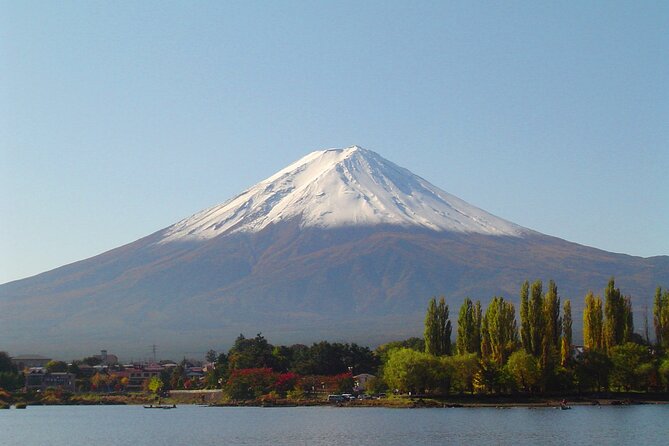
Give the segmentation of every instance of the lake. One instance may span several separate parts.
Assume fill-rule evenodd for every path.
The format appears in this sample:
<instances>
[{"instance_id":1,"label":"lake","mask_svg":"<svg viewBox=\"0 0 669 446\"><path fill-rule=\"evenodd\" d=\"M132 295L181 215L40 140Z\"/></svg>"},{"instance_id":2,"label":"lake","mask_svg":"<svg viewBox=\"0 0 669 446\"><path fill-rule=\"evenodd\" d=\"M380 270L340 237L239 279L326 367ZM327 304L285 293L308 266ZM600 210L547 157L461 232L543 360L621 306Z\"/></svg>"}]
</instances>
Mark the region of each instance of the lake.
<instances>
[{"instance_id":1,"label":"lake","mask_svg":"<svg viewBox=\"0 0 669 446\"><path fill-rule=\"evenodd\" d=\"M506 444L521 445L614 444L669 445L669 405L641 405L618 407L575 406L572 410L563 411L550 408L481 408L413 409L309 407L285 408L257 408L180 406L172 410L146 410L139 406L30 406L24 410L0 410L0 445L5 446L47 445L54 446L91 445L99 444L119 446L212 445L281 445L337 446L381 445L432 445L455 444L490 445Z\"/></svg>"}]
</instances>

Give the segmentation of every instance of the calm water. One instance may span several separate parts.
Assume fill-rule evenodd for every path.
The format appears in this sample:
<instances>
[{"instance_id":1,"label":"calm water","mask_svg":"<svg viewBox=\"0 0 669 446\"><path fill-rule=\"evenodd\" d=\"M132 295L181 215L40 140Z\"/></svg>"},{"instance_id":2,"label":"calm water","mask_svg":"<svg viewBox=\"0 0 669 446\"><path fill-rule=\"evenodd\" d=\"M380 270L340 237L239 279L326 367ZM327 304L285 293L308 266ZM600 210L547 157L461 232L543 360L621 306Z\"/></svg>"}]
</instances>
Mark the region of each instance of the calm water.
<instances>
[{"instance_id":1,"label":"calm water","mask_svg":"<svg viewBox=\"0 0 669 446\"><path fill-rule=\"evenodd\" d=\"M29 407L25 410L0 410L0 446L49 445L53 446L90 445L213 445L352 445L426 445L469 444L496 445L500 444L529 445L606 444L669 445L669 405L659 406L595 407L575 407L569 411L524 408L498 409L479 408L439 409L332 408L326 407L298 408L211 408L192 406L181 406L174 410L146 410L139 406L94 406Z\"/></svg>"}]
</instances>

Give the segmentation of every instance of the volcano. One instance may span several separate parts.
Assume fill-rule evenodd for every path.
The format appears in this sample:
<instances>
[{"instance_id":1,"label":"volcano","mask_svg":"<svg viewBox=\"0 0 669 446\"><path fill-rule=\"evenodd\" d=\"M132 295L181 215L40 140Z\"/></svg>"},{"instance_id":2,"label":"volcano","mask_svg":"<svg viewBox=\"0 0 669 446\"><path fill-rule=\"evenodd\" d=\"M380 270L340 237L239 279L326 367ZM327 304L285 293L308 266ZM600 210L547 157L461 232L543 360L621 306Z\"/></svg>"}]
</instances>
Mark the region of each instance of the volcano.
<instances>
[{"instance_id":1,"label":"volcano","mask_svg":"<svg viewBox=\"0 0 669 446\"><path fill-rule=\"evenodd\" d=\"M612 275L625 294L631 294L636 312L649 304L656 286L669 283L669 256L645 258L607 252L548 236L499 218L444 191L372 151L354 147L313 152L224 203L205 210L146 237L94 257L0 286L0 348L18 353L26 351L75 356L105 348L127 356L144 354L152 343L158 344L163 354L177 355L230 345L238 333L262 333L274 343L307 343L323 339L373 344L421 334L425 307L430 296L445 295L454 321L463 298L469 296L486 304L494 294L516 300L523 280L555 279L562 299L570 298L577 322L585 292L601 290Z\"/></svg>"}]
</instances>

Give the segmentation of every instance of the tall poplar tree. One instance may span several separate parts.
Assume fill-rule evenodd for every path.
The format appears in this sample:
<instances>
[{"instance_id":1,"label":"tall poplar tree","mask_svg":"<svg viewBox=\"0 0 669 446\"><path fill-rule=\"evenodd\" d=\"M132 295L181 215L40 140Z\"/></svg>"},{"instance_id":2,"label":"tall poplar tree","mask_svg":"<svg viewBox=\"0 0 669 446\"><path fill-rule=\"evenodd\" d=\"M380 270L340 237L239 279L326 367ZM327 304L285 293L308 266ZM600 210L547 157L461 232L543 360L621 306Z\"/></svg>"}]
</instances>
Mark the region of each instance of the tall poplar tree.
<instances>
[{"instance_id":1,"label":"tall poplar tree","mask_svg":"<svg viewBox=\"0 0 669 446\"><path fill-rule=\"evenodd\" d=\"M655 333L656 344L662 349L669 350L669 290L663 291L661 287L657 287L654 299L653 314L653 318Z\"/></svg>"},{"instance_id":2,"label":"tall poplar tree","mask_svg":"<svg viewBox=\"0 0 669 446\"><path fill-rule=\"evenodd\" d=\"M572 325L571 304L569 299L564 301L563 307L562 328L561 350L560 348L561 358L561 365L566 366L570 360L572 351L571 347L572 343Z\"/></svg>"},{"instance_id":3,"label":"tall poplar tree","mask_svg":"<svg viewBox=\"0 0 669 446\"><path fill-rule=\"evenodd\" d=\"M529 316L529 283L526 279L521 287L520 294L520 309L521 331L520 336L522 345L526 352L530 353L532 352L531 343L531 334Z\"/></svg>"},{"instance_id":4,"label":"tall poplar tree","mask_svg":"<svg viewBox=\"0 0 669 446\"><path fill-rule=\"evenodd\" d=\"M545 333L550 345L556 349L559 349L560 345L560 336L562 329L562 324L560 316L560 300L556 283L552 279L549 282L548 290L544 298L544 309Z\"/></svg>"},{"instance_id":5,"label":"tall poplar tree","mask_svg":"<svg viewBox=\"0 0 669 446\"><path fill-rule=\"evenodd\" d=\"M442 296L437 305L436 298L433 297L428 304L425 320L424 336L425 342L425 352L437 356L451 354L451 337L452 327L449 318L449 310Z\"/></svg>"},{"instance_id":6,"label":"tall poplar tree","mask_svg":"<svg viewBox=\"0 0 669 446\"><path fill-rule=\"evenodd\" d=\"M479 337L476 332L476 322L474 305L471 299L467 297L460 308L458 320L458 332L456 342L456 346L458 354L462 355L470 353L478 353L479 349L480 341Z\"/></svg>"},{"instance_id":7,"label":"tall poplar tree","mask_svg":"<svg viewBox=\"0 0 669 446\"><path fill-rule=\"evenodd\" d=\"M542 347L543 337L545 329L544 324L544 320L542 285L542 281L538 280L532 284L528 312L529 330L531 353L536 357L540 357L542 352Z\"/></svg>"},{"instance_id":8,"label":"tall poplar tree","mask_svg":"<svg viewBox=\"0 0 669 446\"><path fill-rule=\"evenodd\" d=\"M482 328L482 356L501 366L516 348L518 344L518 331L515 316L515 309L512 303L505 301L503 297L494 297L487 309L484 317L483 324L485 331Z\"/></svg>"},{"instance_id":9,"label":"tall poplar tree","mask_svg":"<svg viewBox=\"0 0 669 446\"><path fill-rule=\"evenodd\" d=\"M626 307L625 300L621 293L619 288L616 288L614 278L611 278L609 281L605 290L604 313L605 316L603 334L604 338L604 347L608 350L613 347L624 343L628 322L628 317L626 314Z\"/></svg>"},{"instance_id":10,"label":"tall poplar tree","mask_svg":"<svg viewBox=\"0 0 669 446\"><path fill-rule=\"evenodd\" d=\"M623 299L623 318L624 322L623 335L623 343L631 341L634 330L633 314L631 298L630 296L625 296Z\"/></svg>"},{"instance_id":11,"label":"tall poplar tree","mask_svg":"<svg viewBox=\"0 0 669 446\"><path fill-rule=\"evenodd\" d=\"M603 346L603 323L602 302L599 296L595 297L590 290L585 297L585 305L583 313L583 321L584 343L585 347L591 350L600 350Z\"/></svg>"},{"instance_id":12,"label":"tall poplar tree","mask_svg":"<svg viewBox=\"0 0 669 446\"><path fill-rule=\"evenodd\" d=\"M477 300L474 306L474 337L472 341L473 345L472 346L475 350L473 351L480 355L481 353L482 326L482 319L483 319L481 303L480 300Z\"/></svg>"},{"instance_id":13,"label":"tall poplar tree","mask_svg":"<svg viewBox=\"0 0 669 446\"><path fill-rule=\"evenodd\" d=\"M557 286L552 279L549 283L547 292L543 299L543 318L544 324L540 363L545 376L549 376L552 372L556 362L560 347L559 340L561 329L561 321L559 317L559 298L557 292Z\"/></svg>"},{"instance_id":14,"label":"tall poplar tree","mask_svg":"<svg viewBox=\"0 0 669 446\"><path fill-rule=\"evenodd\" d=\"M436 297L434 297L429 300L424 325L424 332L425 352L430 354L437 355L439 348L439 334Z\"/></svg>"}]
</instances>

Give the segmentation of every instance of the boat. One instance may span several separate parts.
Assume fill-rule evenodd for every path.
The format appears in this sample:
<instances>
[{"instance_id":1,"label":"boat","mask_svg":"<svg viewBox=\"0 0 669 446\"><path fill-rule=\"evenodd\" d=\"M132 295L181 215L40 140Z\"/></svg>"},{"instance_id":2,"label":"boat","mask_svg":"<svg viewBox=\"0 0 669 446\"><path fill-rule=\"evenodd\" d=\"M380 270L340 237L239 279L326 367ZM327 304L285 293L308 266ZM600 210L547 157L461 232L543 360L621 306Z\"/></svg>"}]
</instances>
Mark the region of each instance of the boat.
<instances>
[{"instance_id":1,"label":"boat","mask_svg":"<svg viewBox=\"0 0 669 446\"><path fill-rule=\"evenodd\" d=\"M143 407L146 409L173 409L177 407L175 404L171 405L167 405L159 404L155 405L151 404L152 405L144 405Z\"/></svg>"}]
</instances>

